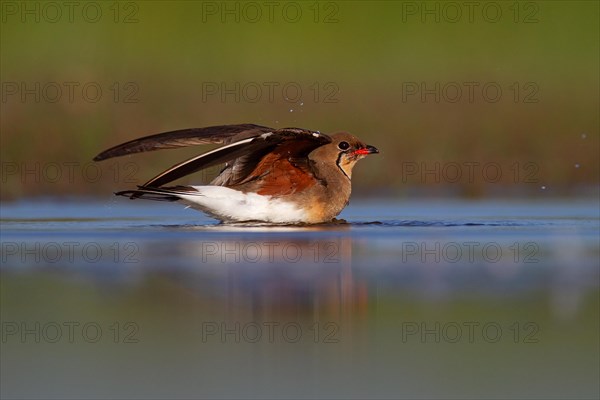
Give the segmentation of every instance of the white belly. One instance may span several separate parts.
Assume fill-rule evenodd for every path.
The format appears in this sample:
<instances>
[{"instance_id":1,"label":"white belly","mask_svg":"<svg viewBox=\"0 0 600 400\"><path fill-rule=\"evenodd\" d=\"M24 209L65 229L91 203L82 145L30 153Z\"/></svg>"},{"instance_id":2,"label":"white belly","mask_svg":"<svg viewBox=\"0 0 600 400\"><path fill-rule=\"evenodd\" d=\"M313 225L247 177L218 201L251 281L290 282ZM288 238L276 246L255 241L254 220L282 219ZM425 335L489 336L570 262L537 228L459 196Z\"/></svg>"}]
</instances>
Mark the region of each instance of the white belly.
<instances>
[{"instance_id":1,"label":"white belly","mask_svg":"<svg viewBox=\"0 0 600 400\"><path fill-rule=\"evenodd\" d=\"M220 186L192 186L199 192L187 194L178 194L184 203L193 208L198 209L227 222L260 221L275 223L299 223L308 221L308 217L305 212L292 203L268 196L259 195L255 193L245 193L232 189Z\"/></svg>"}]
</instances>

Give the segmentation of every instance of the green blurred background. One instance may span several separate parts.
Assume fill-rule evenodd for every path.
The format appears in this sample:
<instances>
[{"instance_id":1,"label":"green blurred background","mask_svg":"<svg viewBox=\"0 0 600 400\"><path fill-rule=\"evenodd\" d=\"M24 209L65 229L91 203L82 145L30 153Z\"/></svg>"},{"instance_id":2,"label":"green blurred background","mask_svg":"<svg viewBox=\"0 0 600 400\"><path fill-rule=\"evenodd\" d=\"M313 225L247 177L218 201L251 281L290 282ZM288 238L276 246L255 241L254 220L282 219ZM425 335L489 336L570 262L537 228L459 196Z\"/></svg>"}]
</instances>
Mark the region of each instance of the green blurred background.
<instances>
[{"instance_id":1,"label":"green blurred background","mask_svg":"<svg viewBox=\"0 0 600 400\"><path fill-rule=\"evenodd\" d=\"M63 3L2 1L1 50L2 111L1 116L2 200L45 195L96 195L139 184L199 149L171 150L92 164L92 157L109 146L144 135L183 128L246 122L276 127L297 126L328 132L347 130L381 149L381 155L362 162L355 174L355 192L400 197L413 195L492 196L552 196L598 194L599 166L599 3L594 1L479 2L471 10L462 3L370 1L265 3L172 1L80 2L72 11ZM475 85L470 99L468 85Z\"/></svg>"}]
</instances>

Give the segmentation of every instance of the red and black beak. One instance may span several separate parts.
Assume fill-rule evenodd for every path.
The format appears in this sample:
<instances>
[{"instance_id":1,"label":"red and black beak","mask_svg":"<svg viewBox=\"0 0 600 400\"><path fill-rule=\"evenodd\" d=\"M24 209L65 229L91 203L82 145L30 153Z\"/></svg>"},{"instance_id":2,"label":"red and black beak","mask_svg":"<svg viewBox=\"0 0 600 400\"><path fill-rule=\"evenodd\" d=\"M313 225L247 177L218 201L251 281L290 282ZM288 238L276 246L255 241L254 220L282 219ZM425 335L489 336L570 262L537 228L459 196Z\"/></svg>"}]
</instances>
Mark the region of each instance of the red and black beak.
<instances>
[{"instance_id":1,"label":"red and black beak","mask_svg":"<svg viewBox=\"0 0 600 400\"><path fill-rule=\"evenodd\" d=\"M379 150L375 147L370 145L366 145L368 146L361 148L354 151L353 154L358 155L364 155L375 154L379 153Z\"/></svg>"}]
</instances>

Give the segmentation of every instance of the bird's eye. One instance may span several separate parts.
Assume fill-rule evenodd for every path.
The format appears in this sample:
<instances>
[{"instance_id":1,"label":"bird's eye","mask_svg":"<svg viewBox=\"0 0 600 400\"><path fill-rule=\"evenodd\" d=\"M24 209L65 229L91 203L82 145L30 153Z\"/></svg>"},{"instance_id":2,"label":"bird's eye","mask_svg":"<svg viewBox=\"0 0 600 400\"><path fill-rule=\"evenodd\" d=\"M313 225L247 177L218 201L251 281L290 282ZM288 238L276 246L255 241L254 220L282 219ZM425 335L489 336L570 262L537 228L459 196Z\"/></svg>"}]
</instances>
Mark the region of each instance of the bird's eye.
<instances>
[{"instance_id":1,"label":"bird's eye","mask_svg":"<svg viewBox=\"0 0 600 400\"><path fill-rule=\"evenodd\" d=\"M343 141L338 144L338 148L342 150L347 150L350 146L349 142Z\"/></svg>"}]
</instances>

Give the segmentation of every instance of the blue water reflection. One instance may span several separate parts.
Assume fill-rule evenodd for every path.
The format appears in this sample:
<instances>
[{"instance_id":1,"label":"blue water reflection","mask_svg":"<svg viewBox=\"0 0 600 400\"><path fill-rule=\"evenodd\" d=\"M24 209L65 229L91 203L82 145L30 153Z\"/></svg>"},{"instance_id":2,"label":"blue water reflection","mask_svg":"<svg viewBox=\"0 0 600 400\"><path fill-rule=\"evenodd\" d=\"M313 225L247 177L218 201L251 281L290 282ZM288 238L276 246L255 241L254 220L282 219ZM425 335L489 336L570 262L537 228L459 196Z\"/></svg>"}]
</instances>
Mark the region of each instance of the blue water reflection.
<instances>
[{"instance_id":1,"label":"blue water reflection","mask_svg":"<svg viewBox=\"0 0 600 400\"><path fill-rule=\"evenodd\" d=\"M2 394L10 397L63 396L67 393L93 393L95 397L325 397L498 397L589 397L598 396L598 305L599 213L597 201L531 203L527 202L448 202L360 203L349 207L341 217L349 222L313 227L223 226L197 212L167 205L153 205L106 202L2 204L2 382ZM81 391L63 389L75 380Z\"/></svg>"}]
</instances>

